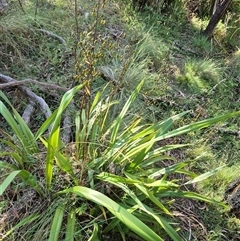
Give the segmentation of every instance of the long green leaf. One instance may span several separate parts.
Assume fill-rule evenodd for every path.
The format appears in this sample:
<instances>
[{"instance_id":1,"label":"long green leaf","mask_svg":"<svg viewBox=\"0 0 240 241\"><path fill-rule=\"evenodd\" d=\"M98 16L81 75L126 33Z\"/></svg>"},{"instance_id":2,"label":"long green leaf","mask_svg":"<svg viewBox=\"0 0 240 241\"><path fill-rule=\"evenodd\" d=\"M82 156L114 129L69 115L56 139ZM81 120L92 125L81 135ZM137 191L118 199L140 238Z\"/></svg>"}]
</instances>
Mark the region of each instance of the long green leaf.
<instances>
[{"instance_id":1,"label":"long green leaf","mask_svg":"<svg viewBox=\"0 0 240 241\"><path fill-rule=\"evenodd\" d=\"M202 181L215 174L224 167L227 166L225 165L227 164L223 165L217 168L205 173L198 176L194 178L194 179L187 182L184 184L191 184Z\"/></svg>"},{"instance_id":2,"label":"long green leaf","mask_svg":"<svg viewBox=\"0 0 240 241\"><path fill-rule=\"evenodd\" d=\"M75 186L75 187L67 189L58 193L59 194L67 193L71 192L75 194L85 198L108 209L112 214L120 220L128 227L137 234L144 239L148 241L162 241L164 240L157 235L157 234L141 221L117 203L103 194L97 191L84 187L79 186Z\"/></svg>"},{"instance_id":3,"label":"long green leaf","mask_svg":"<svg viewBox=\"0 0 240 241\"><path fill-rule=\"evenodd\" d=\"M51 227L49 238L48 240L51 241L58 241L59 239L59 235L62 223L64 211L64 206L60 206L56 209L55 213Z\"/></svg>"},{"instance_id":4,"label":"long green leaf","mask_svg":"<svg viewBox=\"0 0 240 241\"><path fill-rule=\"evenodd\" d=\"M121 112L110 128L112 131L110 132L112 132L110 140L111 143L114 144L117 137L118 131L122 122L123 118L127 112L130 106L134 101L144 83L142 80L135 90L131 95L125 104Z\"/></svg>"},{"instance_id":5,"label":"long green leaf","mask_svg":"<svg viewBox=\"0 0 240 241\"><path fill-rule=\"evenodd\" d=\"M18 170L19 169L16 165L10 164L6 162L0 161L0 169L5 168L12 170Z\"/></svg>"},{"instance_id":6,"label":"long green leaf","mask_svg":"<svg viewBox=\"0 0 240 241\"><path fill-rule=\"evenodd\" d=\"M184 167L188 164L185 162L181 162L183 163L177 163L173 165L169 166L165 168L163 168L155 172L150 175L149 176L150 179L156 179L161 176L165 174L167 174L175 172L178 170L183 169L183 167Z\"/></svg>"},{"instance_id":7,"label":"long green leaf","mask_svg":"<svg viewBox=\"0 0 240 241\"><path fill-rule=\"evenodd\" d=\"M19 175L23 180L23 181L29 185L34 189L41 195L39 196L43 196L44 195L42 189L42 188L39 184L35 176L34 176L29 172L25 170L21 170L21 173L20 171Z\"/></svg>"},{"instance_id":8,"label":"long green leaf","mask_svg":"<svg viewBox=\"0 0 240 241\"><path fill-rule=\"evenodd\" d=\"M156 214L155 213L151 208L146 205L144 205L134 193L125 185L121 182L118 181L118 178L115 178L115 181L113 176L110 177L110 179L106 176L102 176L102 180L109 182L121 188L127 194L131 197L134 202L138 204L138 207L143 211L154 218L169 235L169 236L173 238L174 241L179 241L181 240L177 233L176 232L163 218ZM167 213L169 214L168 210L161 204L159 204L159 202L148 190L143 187L143 188L140 187L139 189L153 201L153 202ZM134 185L139 186L139 183L138 185L136 179L130 179L129 177L130 181L135 181L134 184Z\"/></svg>"},{"instance_id":9,"label":"long green leaf","mask_svg":"<svg viewBox=\"0 0 240 241\"><path fill-rule=\"evenodd\" d=\"M45 176L46 174L46 180L47 190L49 190L51 183L52 179L53 165L54 161L54 157L55 153L59 147L60 135L59 137L60 131L60 125L51 135L49 139L47 150L46 165Z\"/></svg>"},{"instance_id":10,"label":"long green leaf","mask_svg":"<svg viewBox=\"0 0 240 241\"><path fill-rule=\"evenodd\" d=\"M178 190L174 191L168 190L164 190L162 193L160 190L160 192L156 194L156 196L161 197L170 197L187 198L202 201L210 203L220 205L218 206L226 207L226 205L225 204L221 202L217 202L216 200L209 198L206 197L202 195L198 194L194 192L182 191Z\"/></svg>"},{"instance_id":11,"label":"long green leaf","mask_svg":"<svg viewBox=\"0 0 240 241\"><path fill-rule=\"evenodd\" d=\"M36 134L35 135L35 140L39 139L42 134L50 127L55 120L58 110L58 108L57 108L48 119L47 118L38 130Z\"/></svg>"},{"instance_id":12,"label":"long green leaf","mask_svg":"<svg viewBox=\"0 0 240 241\"><path fill-rule=\"evenodd\" d=\"M122 183L129 184L142 183L142 182L138 180L134 180L119 176L109 173L105 172L103 172L96 176L99 178L99 179L105 181L113 183Z\"/></svg>"},{"instance_id":13,"label":"long green leaf","mask_svg":"<svg viewBox=\"0 0 240 241\"><path fill-rule=\"evenodd\" d=\"M189 124L182 127L176 129L158 137L157 137L155 141L159 141L164 139L180 135L197 130L198 130L209 127L209 126L217 123L218 122L224 121L235 116L240 115L240 111L237 111L235 112L223 115L205 120Z\"/></svg>"},{"instance_id":14,"label":"long green leaf","mask_svg":"<svg viewBox=\"0 0 240 241\"><path fill-rule=\"evenodd\" d=\"M71 211L68 215L67 222L66 234L65 237L65 241L74 241L75 229L76 218L76 214L74 210L72 213Z\"/></svg>"},{"instance_id":15,"label":"long green leaf","mask_svg":"<svg viewBox=\"0 0 240 241\"><path fill-rule=\"evenodd\" d=\"M5 156L9 156L13 158L19 166L19 168L24 168L24 164L21 156L19 156L19 153L11 152L1 152L0 155L0 157Z\"/></svg>"},{"instance_id":16,"label":"long green leaf","mask_svg":"<svg viewBox=\"0 0 240 241\"><path fill-rule=\"evenodd\" d=\"M20 170L16 170L18 171L14 171L10 173L0 185L0 196L3 194L6 189L17 175L22 171Z\"/></svg>"},{"instance_id":17,"label":"long green leaf","mask_svg":"<svg viewBox=\"0 0 240 241\"><path fill-rule=\"evenodd\" d=\"M19 138L23 137L23 134L20 128L15 120L9 111L3 103L4 102L0 101L0 112L6 120L12 129L15 135ZM21 142L21 139L20 140Z\"/></svg>"},{"instance_id":18,"label":"long green leaf","mask_svg":"<svg viewBox=\"0 0 240 241\"><path fill-rule=\"evenodd\" d=\"M16 110L11 104L7 97L6 97L2 91L0 91L0 97L4 99L12 109L12 110L19 125L21 131L21 135L20 136L15 133L19 139L23 144L23 147L26 148L27 152L30 153L34 153L38 152L38 149L37 144L34 140L34 136L30 129ZM11 118L8 113L2 113L3 117L5 114L5 118L8 117L6 120L8 120L9 125L10 124L9 122ZM12 128L14 123L11 121L12 125L11 126ZM1 106L0 108L0 113L1 111ZM3 105L5 106L4 103ZM6 109L5 110L6 112Z\"/></svg>"},{"instance_id":19,"label":"long green leaf","mask_svg":"<svg viewBox=\"0 0 240 241\"><path fill-rule=\"evenodd\" d=\"M14 170L14 171L10 173L0 186L0 195L2 195L5 190L17 175L18 175L22 178L25 183L29 185L34 189L42 196L43 196L42 188L41 187L38 183L34 176L29 172L25 170ZM6 168L15 169L17 168L13 165L2 162L0 162L0 168L4 167Z\"/></svg>"},{"instance_id":20,"label":"long green leaf","mask_svg":"<svg viewBox=\"0 0 240 241\"><path fill-rule=\"evenodd\" d=\"M167 209L158 199L159 198L156 198L152 192L148 190L149 189L143 186L143 185L138 183L134 183L134 184L142 193L146 195L147 199L148 198L157 206L163 211L167 214L171 215L170 214L170 213ZM125 172L124 174L125 174L128 179L133 180L137 180L137 178L130 174Z\"/></svg>"},{"instance_id":21,"label":"long green leaf","mask_svg":"<svg viewBox=\"0 0 240 241\"><path fill-rule=\"evenodd\" d=\"M85 85L81 84L66 92L62 98L62 99L55 117L53 124L52 130L48 141L48 145L46 161L46 171L45 169L46 177L46 186L47 190L49 190L51 185L52 180L53 162L55 152L61 148L60 145L61 141L60 136L60 129L61 119L63 112L67 107L70 103L75 94Z\"/></svg>"},{"instance_id":22,"label":"long green leaf","mask_svg":"<svg viewBox=\"0 0 240 241\"><path fill-rule=\"evenodd\" d=\"M63 155L59 152L57 151L55 152L56 162L57 164L60 168L71 176L75 184L76 186L78 182L72 168L72 166L68 159Z\"/></svg>"}]
</instances>

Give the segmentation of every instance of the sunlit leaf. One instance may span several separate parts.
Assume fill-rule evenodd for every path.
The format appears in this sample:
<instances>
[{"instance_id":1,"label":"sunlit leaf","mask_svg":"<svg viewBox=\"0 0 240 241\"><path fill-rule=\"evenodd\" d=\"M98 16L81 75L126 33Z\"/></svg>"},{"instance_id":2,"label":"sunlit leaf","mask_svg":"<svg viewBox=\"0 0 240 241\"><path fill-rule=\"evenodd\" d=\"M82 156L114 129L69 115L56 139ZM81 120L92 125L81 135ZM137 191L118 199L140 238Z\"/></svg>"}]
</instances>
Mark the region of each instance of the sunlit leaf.
<instances>
[{"instance_id":1,"label":"sunlit leaf","mask_svg":"<svg viewBox=\"0 0 240 241\"><path fill-rule=\"evenodd\" d=\"M99 241L98 235L99 229L99 227L97 223L94 223L94 227L91 237L87 240L90 241Z\"/></svg>"},{"instance_id":2,"label":"sunlit leaf","mask_svg":"<svg viewBox=\"0 0 240 241\"><path fill-rule=\"evenodd\" d=\"M67 222L66 234L65 237L65 241L74 241L75 229L76 218L76 214L74 210L72 213L71 211L68 215Z\"/></svg>"},{"instance_id":3,"label":"sunlit leaf","mask_svg":"<svg viewBox=\"0 0 240 241\"><path fill-rule=\"evenodd\" d=\"M124 224L141 237L146 240L151 241L163 241L163 239L161 238L151 229L140 220L130 213L125 209L114 201L103 194L97 191L85 187L75 186L77 187L70 188L60 192L58 193L61 194L71 192L82 197L87 199L95 203L103 206L108 209L111 213L124 223Z\"/></svg>"},{"instance_id":4,"label":"sunlit leaf","mask_svg":"<svg viewBox=\"0 0 240 241\"><path fill-rule=\"evenodd\" d=\"M49 238L48 240L51 241L57 241L59 240L59 236L62 223L64 211L64 206L59 206L56 210L54 216L51 226L51 228Z\"/></svg>"},{"instance_id":5,"label":"sunlit leaf","mask_svg":"<svg viewBox=\"0 0 240 241\"><path fill-rule=\"evenodd\" d=\"M210 171L200 175L195 178L194 179L187 182L184 184L191 184L202 181L206 179L215 174L224 167L227 165L223 165Z\"/></svg>"},{"instance_id":6,"label":"sunlit leaf","mask_svg":"<svg viewBox=\"0 0 240 241\"><path fill-rule=\"evenodd\" d=\"M4 179L3 183L0 184L0 196L3 194L6 189L14 179L21 171L22 170L17 170L12 172Z\"/></svg>"}]
</instances>

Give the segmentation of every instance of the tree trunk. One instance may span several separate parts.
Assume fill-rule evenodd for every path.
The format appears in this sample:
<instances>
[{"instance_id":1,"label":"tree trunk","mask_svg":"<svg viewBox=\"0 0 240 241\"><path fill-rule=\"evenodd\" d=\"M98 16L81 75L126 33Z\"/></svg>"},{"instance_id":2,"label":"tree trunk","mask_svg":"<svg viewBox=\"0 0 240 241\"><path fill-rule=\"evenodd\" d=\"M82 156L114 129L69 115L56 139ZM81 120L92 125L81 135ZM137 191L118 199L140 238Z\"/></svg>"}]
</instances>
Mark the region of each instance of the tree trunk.
<instances>
[{"instance_id":1,"label":"tree trunk","mask_svg":"<svg viewBox=\"0 0 240 241\"><path fill-rule=\"evenodd\" d=\"M213 13L210 20L208 25L204 31L203 32L204 35L210 37L211 37L215 28L219 22L221 18L226 11L232 1L233 0L224 0L220 2L219 0L215 0L214 8L213 9Z\"/></svg>"}]
</instances>

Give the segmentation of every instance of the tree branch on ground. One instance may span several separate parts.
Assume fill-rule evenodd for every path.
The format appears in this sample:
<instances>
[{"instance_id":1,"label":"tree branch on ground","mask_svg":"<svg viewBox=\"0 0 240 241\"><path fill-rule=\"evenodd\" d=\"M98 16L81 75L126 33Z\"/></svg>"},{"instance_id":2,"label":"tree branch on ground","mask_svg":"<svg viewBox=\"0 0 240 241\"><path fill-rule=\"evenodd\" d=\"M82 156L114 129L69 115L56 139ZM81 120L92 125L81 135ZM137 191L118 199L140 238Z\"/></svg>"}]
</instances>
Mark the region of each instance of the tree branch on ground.
<instances>
[{"instance_id":1,"label":"tree branch on ground","mask_svg":"<svg viewBox=\"0 0 240 241\"><path fill-rule=\"evenodd\" d=\"M19 89L26 95L29 100L34 102L38 104L40 107L40 108L44 114L44 115L46 118L46 119L52 114L50 109L49 107L43 98L37 95L28 88L23 86L18 86ZM0 81L6 83L16 82L20 82L8 76L4 75L0 73Z\"/></svg>"},{"instance_id":2,"label":"tree branch on ground","mask_svg":"<svg viewBox=\"0 0 240 241\"><path fill-rule=\"evenodd\" d=\"M62 37L55 34L47 30L41 29L36 29L36 30L41 32L47 35L48 36L49 36L57 40L65 46L66 50L68 50L68 47L66 41Z\"/></svg>"},{"instance_id":3,"label":"tree branch on ground","mask_svg":"<svg viewBox=\"0 0 240 241\"><path fill-rule=\"evenodd\" d=\"M0 89L8 88L13 87L17 87L22 85L31 84L35 84L44 88L53 90L52 89L65 92L69 90L68 88L63 87L53 84L45 83L41 82L31 79L24 79L26 80L17 81L14 80L10 82L8 82L4 84L0 84Z\"/></svg>"}]
</instances>

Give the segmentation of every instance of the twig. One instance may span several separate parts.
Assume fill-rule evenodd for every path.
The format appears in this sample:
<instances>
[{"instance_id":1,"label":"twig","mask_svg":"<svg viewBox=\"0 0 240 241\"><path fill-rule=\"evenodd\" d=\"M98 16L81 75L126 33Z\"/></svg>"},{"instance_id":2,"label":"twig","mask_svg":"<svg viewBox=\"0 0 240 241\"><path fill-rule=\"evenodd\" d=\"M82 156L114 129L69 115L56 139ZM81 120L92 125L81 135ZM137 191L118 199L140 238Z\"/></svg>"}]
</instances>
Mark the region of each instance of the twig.
<instances>
[{"instance_id":1,"label":"twig","mask_svg":"<svg viewBox=\"0 0 240 241\"><path fill-rule=\"evenodd\" d=\"M185 47L180 44L176 42L174 42L173 45L177 46L179 49L185 52L188 52L194 55L198 56L202 56L202 53L197 52Z\"/></svg>"},{"instance_id":2,"label":"twig","mask_svg":"<svg viewBox=\"0 0 240 241\"><path fill-rule=\"evenodd\" d=\"M25 11L21 2L21 0L18 0L18 2L22 11L23 11L24 14L25 12Z\"/></svg>"},{"instance_id":3,"label":"twig","mask_svg":"<svg viewBox=\"0 0 240 241\"><path fill-rule=\"evenodd\" d=\"M31 84L35 84L42 87L49 89L53 89L65 92L69 90L68 88L63 87L53 84L45 83L30 79L26 79L21 81L19 81L12 79L11 81L4 84L0 84L0 89L2 89L12 87L17 87L22 85ZM1 73L0 75L1 77Z\"/></svg>"},{"instance_id":4,"label":"twig","mask_svg":"<svg viewBox=\"0 0 240 241\"><path fill-rule=\"evenodd\" d=\"M217 131L221 133L226 134L232 135L240 137L240 129L239 131L235 131L222 128L217 128Z\"/></svg>"}]
</instances>

